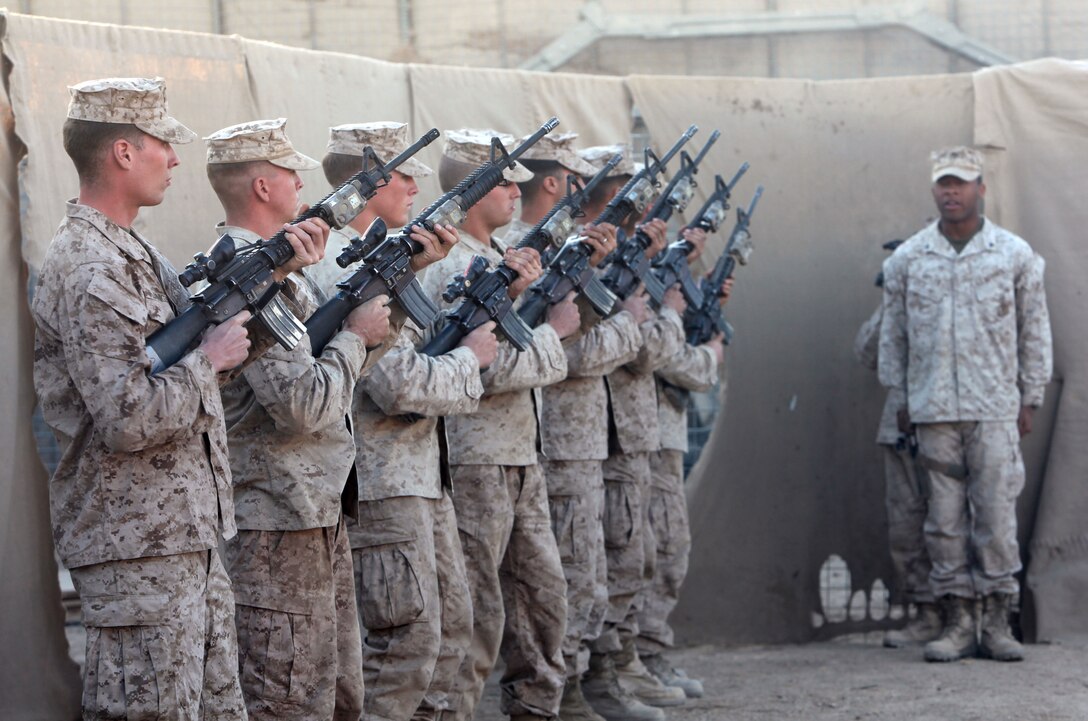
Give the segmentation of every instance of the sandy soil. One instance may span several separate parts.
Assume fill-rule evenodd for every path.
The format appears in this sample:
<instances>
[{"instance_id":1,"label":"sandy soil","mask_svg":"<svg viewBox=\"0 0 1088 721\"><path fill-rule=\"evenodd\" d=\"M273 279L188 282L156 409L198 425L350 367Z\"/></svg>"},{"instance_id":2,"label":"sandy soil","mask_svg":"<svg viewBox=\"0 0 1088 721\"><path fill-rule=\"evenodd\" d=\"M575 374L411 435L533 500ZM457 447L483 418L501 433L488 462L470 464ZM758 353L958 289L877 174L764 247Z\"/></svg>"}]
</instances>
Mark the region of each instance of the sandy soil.
<instances>
[{"instance_id":1,"label":"sandy soil","mask_svg":"<svg viewBox=\"0 0 1088 721\"><path fill-rule=\"evenodd\" d=\"M669 721L870 721L874 720L917 721L1059 721L1088 719L1088 638L1064 644L1027 646L1025 662L1005 664L975 658L948 664L924 663L920 648L895 650L881 648L878 637L807 645L724 649L707 646L678 650L672 656L675 665L705 680L706 697L666 711ZM492 678L477 721L498 721L506 718L498 712L498 687Z\"/></svg>"}]
</instances>

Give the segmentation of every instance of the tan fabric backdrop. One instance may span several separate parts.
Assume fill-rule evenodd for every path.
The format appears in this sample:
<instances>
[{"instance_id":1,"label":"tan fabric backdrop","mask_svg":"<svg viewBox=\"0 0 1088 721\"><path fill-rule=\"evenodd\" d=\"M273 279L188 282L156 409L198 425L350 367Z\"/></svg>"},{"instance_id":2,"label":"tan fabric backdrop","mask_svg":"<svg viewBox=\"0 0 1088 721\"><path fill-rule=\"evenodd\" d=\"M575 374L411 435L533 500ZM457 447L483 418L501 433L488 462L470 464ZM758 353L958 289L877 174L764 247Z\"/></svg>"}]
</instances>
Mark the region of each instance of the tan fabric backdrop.
<instances>
[{"instance_id":1,"label":"tan fabric backdrop","mask_svg":"<svg viewBox=\"0 0 1088 721\"><path fill-rule=\"evenodd\" d=\"M1084 201L1084 170L1088 165L1088 64L1047 60L975 74L975 142L988 150L988 199L1002 223L1024 235L1047 260L1046 284L1055 340L1055 376L1059 392L1055 394L1048 415L1057 415L1052 434L1033 439L1036 444L1048 446L1037 512L1025 521L1031 524L1028 574L1039 638L1051 640L1073 632L1088 632L1084 601L1088 596L1088 517L1088 454L1084 453L1088 430L1088 318L1085 314L1086 275L1088 248L1083 236L1088 225L1088 206ZM1031 509L1021 504L1022 517Z\"/></svg>"},{"instance_id":2,"label":"tan fabric backdrop","mask_svg":"<svg viewBox=\"0 0 1088 721\"><path fill-rule=\"evenodd\" d=\"M1060 403L1050 402L1026 448L1031 482L1021 505L1024 534L1035 531L1033 579L1039 592L1040 628L1048 638L1086 623L1074 606L1088 569L1070 553L1088 548L1078 512L1088 501L1078 485L1088 459L1082 450L1085 393L1075 383L1085 335L1076 324L1083 258L1070 230L1086 226L1076 195L1084 151L1083 70L1067 64L1036 64L977 75L822 83L712 78L613 78L390 64L349 56L290 49L236 38L52 21L9 14L3 43L10 104L0 155L10 278L22 278L19 252L32 269L39 262L77 182L59 142L69 83L113 74L165 76L174 114L202 135L243 119L284 115L299 148L319 158L328 125L362 120L410 118L414 134L431 127L492 126L521 136L554 113L587 144L612 141L628 131L632 99L640 107L659 150L692 121L702 126L695 146L716 126L724 133L705 166L729 176L743 159L754 166L737 190L737 201L747 202L757 182L768 187L752 227L757 247L751 266L739 270L736 297L729 310L738 334L729 352L730 402L694 478L696 554L678 620L686 637L732 642L801 640L846 629L842 624L813 631L820 563L832 552L845 557L853 574L852 589L867 591L876 578L888 579L879 458L873 439L882 393L873 375L857 366L850 352L855 330L880 299L871 282L883 258L879 243L911 233L932 214L925 155L936 146L973 140L1008 149L989 151L990 214L1037 243L1051 260L1048 276L1063 387ZM0 577L7 583L0 611L0 647L10 650L0 662L0 716L13 719L68 718L73 710L75 671L66 660L48 526L44 474L36 459L30 430L32 345L24 286L9 283L5 337L16 344L3 392L5 466L0 471ZM182 162L165 204L141 213L141 222L176 263L208 245L220 210L204 179L202 143L179 148ZM320 174L311 173L303 194L316 199L326 191ZM421 192L422 203L434 198L434 181ZM424 157L437 164L438 143Z\"/></svg>"},{"instance_id":3,"label":"tan fabric backdrop","mask_svg":"<svg viewBox=\"0 0 1088 721\"><path fill-rule=\"evenodd\" d=\"M845 559L852 574L852 590L868 592L877 577L889 583L890 565L884 546L883 476L874 437L883 395L874 374L858 365L852 355L853 334L881 300L873 280L885 255L879 244L912 233L934 212L928 189L927 154L934 146L971 142L972 93L969 75L842 82L640 77L628 79L632 94L658 147L665 148L691 121L701 126L693 145L717 127L723 134L705 164L727 176L745 159L753 166L735 191L735 203L748 203L758 183L767 186L751 226L755 249L750 265L737 270L734 300L726 307L737 336L727 351L728 402L693 477L692 516L694 547L690 573L676 616L683 638L735 642L801 641L813 638L812 613L822 610L818 593L820 565L833 553ZM710 244L719 250L732 222ZM821 633L842 632L842 624L827 624Z\"/></svg>"},{"instance_id":4,"label":"tan fabric backdrop","mask_svg":"<svg viewBox=\"0 0 1088 721\"><path fill-rule=\"evenodd\" d=\"M75 719L79 712L79 680L77 667L69 658L49 520L46 474L38 458L30 420L36 402L31 379L33 328L27 304L27 273L20 242L19 203L16 162L21 150L14 134L14 117L6 95L0 95L0 217L4 218L1 242L5 282L1 286L0 335L9 349L0 368L0 407L4 419L0 426L0 554L0 649L0 719Z\"/></svg>"}]
</instances>

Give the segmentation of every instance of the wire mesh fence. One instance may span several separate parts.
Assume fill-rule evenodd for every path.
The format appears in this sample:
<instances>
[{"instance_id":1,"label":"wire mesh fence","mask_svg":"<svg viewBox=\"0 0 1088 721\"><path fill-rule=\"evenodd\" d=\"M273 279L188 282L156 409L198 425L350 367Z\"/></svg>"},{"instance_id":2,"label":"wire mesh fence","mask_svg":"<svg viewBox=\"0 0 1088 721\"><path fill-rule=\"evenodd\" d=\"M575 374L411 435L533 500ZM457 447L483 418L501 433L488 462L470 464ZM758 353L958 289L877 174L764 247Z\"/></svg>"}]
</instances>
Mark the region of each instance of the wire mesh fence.
<instances>
[{"instance_id":1,"label":"wire mesh fence","mask_svg":"<svg viewBox=\"0 0 1088 721\"><path fill-rule=\"evenodd\" d=\"M523 66L556 40L565 45L560 61L545 69L606 74L728 75L836 79L969 71L979 66L945 42L949 28L1013 61L1052 56L1074 59L1088 56L1088 17L1083 0L798 0L552 0L548 3L525 3L514 0L475 0L470 3L445 0L174 0L169 3L140 0L22 0L13 9L32 14L82 20L239 35L306 48L358 54L393 61L513 68ZM934 32L871 24L881 15L917 18Z\"/></svg>"}]
</instances>

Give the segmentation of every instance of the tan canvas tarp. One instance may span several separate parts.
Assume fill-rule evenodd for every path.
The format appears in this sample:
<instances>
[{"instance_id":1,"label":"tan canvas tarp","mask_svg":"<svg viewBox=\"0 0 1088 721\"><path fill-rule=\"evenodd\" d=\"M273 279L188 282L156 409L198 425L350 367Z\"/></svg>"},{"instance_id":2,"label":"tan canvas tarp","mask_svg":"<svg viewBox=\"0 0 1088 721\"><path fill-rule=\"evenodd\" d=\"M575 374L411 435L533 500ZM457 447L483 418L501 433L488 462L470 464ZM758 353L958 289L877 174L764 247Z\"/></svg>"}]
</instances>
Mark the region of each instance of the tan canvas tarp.
<instances>
[{"instance_id":1,"label":"tan canvas tarp","mask_svg":"<svg viewBox=\"0 0 1088 721\"><path fill-rule=\"evenodd\" d=\"M1000 222L1022 233L1047 260L1046 284L1055 340L1055 377L1059 388L1050 411L1055 416L1030 543L1029 586L1033 593L1038 638L1053 639L1072 632L1088 632L1084 601L1088 596L1088 465L1088 316L1085 312L1088 260L1085 230L1088 226L1088 206L1085 202L1085 169L1088 165L1088 63L1042 61L975 74L975 142L987 149L989 184L988 202L1000 213Z\"/></svg>"},{"instance_id":2,"label":"tan canvas tarp","mask_svg":"<svg viewBox=\"0 0 1088 721\"><path fill-rule=\"evenodd\" d=\"M880 299L871 282L883 258L879 243L911 233L933 214L925 159L932 147L975 140L988 146L989 214L1031 240L1047 257L1059 372L1037 430L1025 445L1030 481L1021 503L1022 537L1030 543L1040 634L1049 638L1085 625L1088 616L1075 606L1088 574L1081 509L1085 507L1084 394L1078 373L1085 335L1078 324L1084 260L1076 231L1086 226L1078 193L1084 156L1084 69L1067 63L1033 64L976 75L826 83L712 78L605 78L388 64L354 57L294 50L232 38L43 20L8 14L4 40L11 108L0 153L9 279L23 279L22 262L36 267L77 183L58 141L70 83L107 74L166 76L173 113L202 135L244 119L285 115L300 150L320 157L328 124L410 117L414 133L435 126L489 126L524 135L554 113L587 144L611 141L627 131L632 98L644 115L656 148L665 148L692 121L702 128L695 147L716 127L724 132L699 178L706 188L713 170L729 176L743 159L753 164L735 199L747 203L757 182L768 188L752 226L757 249L750 266L741 269L729 313L738 333L729 353L729 403L695 476L695 555L678 619L685 637L733 642L811 639L820 565L833 552L847 559L855 592L888 578L880 462L873 438L883 391L850 355L855 330ZM30 437L32 333L22 283L7 283L6 339L15 346L3 373L4 465L0 473L0 576L5 582L0 628L0 718L68 718L75 694L73 668L65 661L43 475ZM208 244L220 211L204 177L202 143L179 148L182 161L164 205L141 213L142 223L177 264ZM323 195L322 178L310 173L304 198ZM15 177L22 142L27 148L16 194ZM431 200L436 186L424 186L422 203ZM844 629L827 623L819 634ZM437 163L437 145L424 158Z\"/></svg>"},{"instance_id":3,"label":"tan canvas tarp","mask_svg":"<svg viewBox=\"0 0 1088 721\"><path fill-rule=\"evenodd\" d=\"M685 637L745 642L799 641L813 638L812 613L821 609L818 592L820 565L833 553L845 559L852 574L852 589L868 592L875 578L890 582L884 531L882 466L874 440L882 393L873 373L860 367L851 354L854 334L882 298L872 282L885 255L879 244L914 232L934 211L928 192L927 155L932 148L971 141L972 97L970 76L937 76L866 81L823 82L645 77L630 78L631 95L662 147L694 121L704 137L715 127L723 132L707 163L727 175L746 159L752 166L735 191L735 202L747 204L757 183L767 186L751 226L755 248L750 265L736 271L735 299L726 308L737 334L727 353L728 403L692 480L694 549L688 585L676 615ZM720 250L733 221L710 244Z\"/></svg>"}]
</instances>

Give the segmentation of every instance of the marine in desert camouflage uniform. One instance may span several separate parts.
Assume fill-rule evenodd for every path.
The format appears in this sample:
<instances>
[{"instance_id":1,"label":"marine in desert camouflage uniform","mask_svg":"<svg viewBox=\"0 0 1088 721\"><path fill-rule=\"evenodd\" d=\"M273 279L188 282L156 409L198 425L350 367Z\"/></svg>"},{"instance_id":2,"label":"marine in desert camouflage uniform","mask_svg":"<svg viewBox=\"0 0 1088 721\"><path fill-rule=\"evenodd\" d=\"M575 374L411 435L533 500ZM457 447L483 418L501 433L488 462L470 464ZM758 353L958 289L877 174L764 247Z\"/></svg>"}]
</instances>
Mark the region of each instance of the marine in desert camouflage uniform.
<instances>
[{"instance_id":1,"label":"marine in desert camouflage uniform","mask_svg":"<svg viewBox=\"0 0 1088 721\"><path fill-rule=\"evenodd\" d=\"M679 313L667 306L657 314L650 312L640 324L641 345L636 359L605 376L609 399L609 458L602 464L605 492L602 522L606 549L609 604L601 634L590 646L589 668L583 682L583 694L597 713L608 719L664 719L664 712L651 706L683 703L683 692L668 688L651 677L639 664L634 641L637 634L636 594L650 581L653 553L649 544L643 499L649 488L649 454L659 448L656 396L653 373L679 350L684 338ZM588 217L596 217L635 171L629 148L621 145L592 147L579 152L582 157L596 167L602 167L615 152L624 151L625 160L609 176L610 184L600 184L585 212ZM654 240L646 255L653 256L666 245L665 222L656 220L641 226ZM621 683L624 679L621 671L644 682L636 696ZM628 218L624 232L634 232L639 218ZM676 292L669 297L673 303L683 301Z\"/></svg>"},{"instance_id":2,"label":"marine in desert camouflage uniform","mask_svg":"<svg viewBox=\"0 0 1088 721\"><path fill-rule=\"evenodd\" d=\"M879 380L907 401L898 411L901 431L915 425L923 465L929 469L930 496L925 532L931 563L930 586L946 612L941 636L925 646L926 660L947 661L976 653L974 598L982 595L984 605L979 653L1003 661L1021 660L1024 651L1009 630L1008 615L1020 590L1015 575L1021 568L1016 532L1015 502L1025 483L1019 438L1031 431L1034 412L1041 404L1052 369L1051 335L1043 281L1044 261L1025 241L981 215L981 202L985 194L980 153L960 146L933 154L932 193L941 217L906 241L884 264L885 291L879 360Z\"/></svg>"},{"instance_id":3,"label":"marine in desert camouflage uniform","mask_svg":"<svg viewBox=\"0 0 1088 721\"><path fill-rule=\"evenodd\" d=\"M930 563L924 535L924 524L927 511L928 473L917 461L917 448L912 451L908 437L899 431L896 415L898 410L906 405L900 389L888 389L875 441L881 448L885 473L885 504L888 522L889 550L893 566L894 590L904 601L915 605L917 611L904 628L886 631L883 641L884 645L892 648L931 641L939 635L942 625L935 599L929 585ZM878 366L878 354L883 308L882 303L861 327L855 340L855 356L863 366L875 371Z\"/></svg>"},{"instance_id":4,"label":"marine in desert camouflage uniform","mask_svg":"<svg viewBox=\"0 0 1088 721\"><path fill-rule=\"evenodd\" d=\"M153 376L145 339L191 305L168 260L131 226L140 208L161 203L178 159L171 144L192 142L196 134L168 115L164 82L159 78L112 78L73 85L63 141L79 175L80 188L45 257L32 306L36 326L35 385L45 419L56 435L63 456L49 483L55 545L81 597L87 634L82 706L84 718L238 719L246 716L239 682L232 588L216 551L219 526L227 539L236 533L224 414L218 385L232 368L267 348L272 336L255 331L252 344L243 325L250 316L244 311L206 334L196 349ZM273 275L278 280L321 257L328 226L310 220L291 229L287 236L297 255Z\"/></svg>"},{"instance_id":5,"label":"marine in desert camouflage uniform","mask_svg":"<svg viewBox=\"0 0 1088 721\"><path fill-rule=\"evenodd\" d=\"M389 333L389 311L381 297L355 309L318 357L313 356L306 336L291 351L277 346L244 370L242 377L223 388L235 491L235 514L240 533L225 548L234 589L242 687L250 719L311 718L358 719L362 712L363 683L348 542L340 500L354 472L355 449L348 417L353 389L368 361L367 347L379 346ZM299 212L300 171L317 169L319 163L293 149L282 118L249 122L224 128L206 138L208 178L222 205L227 220L215 228L243 248L270 236ZM326 299L303 270L288 276L295 302L284 305L302 322Z\"/></svg>"},{"instance_id":6,"label":"marine in desert camouflage uniform","mask_svg":"<svg viewBox=\"0 0 1088 721\"><path fill-rule=\"evenodd\" d=\"M502 711L518 720L556 715L565 678L561 649L566 615L566 590L559 553L550 525L545 482L538 463L538 388L565 378L567 365L560 339L577 331L579 314L569 299L552 308L547 321L534 330L532 347L520 353L506 342L500 343L497 357L482 377L485 391L477 412L445 419L454 502L472 595L474 636L455 685L454 719L471 719L501 648L504 662ZM449 281L461 274L474 254L486 258L492 266L503 260L519 274L509 292L514 298L541 273L539 255L529 249L500 251L490 234L511 221L519 193L516 183L526 181L532 174L519 165L504 171L504 180L469 211L461 227L461 242L425 275L423 288L438 305ZM449 131L439 171L441 186L448 190L490 156L490 139L495 134L510 147L513 137L488 131Z\"/></svg>"},{"instance_id":7,"label":"marine in desert camouflage uniform","mask_svg":"<svg viewBox=\"0 0 1088 721\"><path fill-rule=\"evenodd\" d=\"M415 352L424 335L410 320L401 332L395 346L357 386L352 407L357 449L359 507L358 522L349 521L348 530L355 572L356 594L363 630L363 661L366 718L384 721L436 718L449 707L448 695L471 638L472 613L469 587L451 498L442 467L439 416L475 411L484 389L479 376L493 358L498 345L488 323L464 339L460 347L436 359ZM369 146L386 162L408 147L407 125L394 122L376 122L332 127L323 166L330 184L336 186L358 171L365 146ZM391 228L407 224L419 178L432 174L432 170L414 158L399 167L352 224L363 229L380 216ZM455 228L439 228L429 252L444 254L458 240ZM333 280L342 272L328 254L320 265L333 268L325 276Z\"/></svg>"},{"instance_id":8,"label":"marine in desert camouflage uniform","mask_svg":"<svg viewBox=\"0 0 1088 721\"><path fill-rule=\"evenodd\" d=\"M716 335L700 347L684 343L680 351L664 366L656 372L660 450L650 456L650 487L647 505L647 520L654 545L655 561L652 582L643 589L638 607L638 636L636 644L642 665L665 685L682 689L689 698L702 697L702 682L673 668L662 653L673 646L674 635L667 619L678 602L680 589L686 577L691 546L689 517L684 484L683 459L688 449L687 401L691 391L707 391L718 380L724 356L723 337ZM695 248L688 260L695 261L704 247L706 235L701 229L685 229L685 237ZM722 304L727 301L732 290L733 278L728 278L719 291Z\"/></svg>"},{"instance_id":9,"label":"marine in desert camouflage uniform","mask_svg":"<svg viewBox=\"0 0 1088 721\"><path fill-rule=\"evenodd\" d=\"M629 300L635 313L622 311L604 320L579 299L582 330L564 340L568 371L566 379L542 389L541 427L541 465L546 479L551 520L567 582L567 616L563 652L567 676L559 714L562 721L601 720L586 703L581 693L580 676L588 669L589 643L600 635L608 602L606 559L601 521L604 493L601 463L608 455L607 397L603 375L636 358L641 341L638 323L648 312L642 296ZM597 170L578 156L573 146L576 133L546 135L522 156L522 163L535 174L531 180L518 184L522 194L521 215L504 236L504 242L513 247L566 194L568 174L591 177ZM589 262L595 267L615 246L615 226L580 228L580 234L596 249Z\"/></svg>"}]
</instances>

